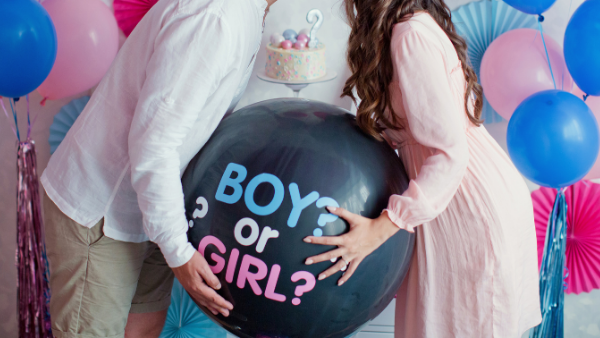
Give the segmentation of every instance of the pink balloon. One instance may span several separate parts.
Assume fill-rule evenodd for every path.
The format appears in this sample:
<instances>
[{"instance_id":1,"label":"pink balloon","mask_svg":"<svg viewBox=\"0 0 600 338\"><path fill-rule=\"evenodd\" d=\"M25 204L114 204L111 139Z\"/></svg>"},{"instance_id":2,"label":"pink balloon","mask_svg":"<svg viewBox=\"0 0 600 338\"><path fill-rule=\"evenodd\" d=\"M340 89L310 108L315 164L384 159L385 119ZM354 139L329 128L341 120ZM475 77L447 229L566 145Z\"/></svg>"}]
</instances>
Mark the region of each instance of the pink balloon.
<instances>
[{"instance_id":1,"label":"pink balloon","mask_svg":"<svg viewBox=\"0 0 600 338\"><path fill-rule=\"evenodd\" d=\"M47 0L43 2L43 6L48 12L56 28L57 40L57 56L56 61L48 77L38 89L45 99L58 99L74 95L91 88L99 82L108 70L117 53L119 45L119 33L117 23L111 10L100 0Z\"/></svg>"},{"instance_id":2,"label":"pink balloon","mask_svg":"<svg viewBox=\"0 0 600 338\"><path fill-rule=\"evenodd\" d=\"M540 91L554 89L554 85L548 64L544 47L539 31L532 29L515 29L503 34L491 43L484 55L481 65L480 73L484 94L491 105L501 116L508 120L521 102L528 97ZM545 34L544 35L553 74L556 81L556 88L571 92L573 81L568 71L564 60L562 48L551 38Z\"/></svg>"},{"instance_id":3,"label":"pink balloon","mask_svg":"<svg viewBox=\"0 0 600 338\"><path fill-rule=\"evenodd\" d=\"M593 113L596 119L600 124L600 96L588 96L585 102ZM600 179L600 156L588 174L583 178L588 180L595 179ZM572 91L573 94L581 98L585 95L583 91L575 84Z\"/></svg>"}]
</instances>

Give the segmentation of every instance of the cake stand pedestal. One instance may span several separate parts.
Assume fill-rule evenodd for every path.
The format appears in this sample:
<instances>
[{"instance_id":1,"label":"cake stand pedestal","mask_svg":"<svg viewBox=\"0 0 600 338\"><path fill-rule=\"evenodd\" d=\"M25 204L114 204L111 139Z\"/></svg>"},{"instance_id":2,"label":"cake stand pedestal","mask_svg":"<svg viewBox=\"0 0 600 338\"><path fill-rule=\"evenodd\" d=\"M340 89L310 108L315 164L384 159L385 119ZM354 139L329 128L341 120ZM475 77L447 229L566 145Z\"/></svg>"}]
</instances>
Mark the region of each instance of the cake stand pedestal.
<instances>
[{"instance_id":1,"label":"cake stand pedestal","mask_svg":"<svg viewBox=\"0 0 600 338\"><path fill-rule=\"evenodd\" d=\"M293 91L295 98L298 98L301 90L305 88L311 84L320 83L330 81L337 77L337 73L334 71L328 70L325 76L317 79L306 81L287 81L275 79L271 78L267 76L265 70L260 70L257 75L258 78L264 81L273 83L282 84L289 88Z\"/></svg>"}]
</instances>

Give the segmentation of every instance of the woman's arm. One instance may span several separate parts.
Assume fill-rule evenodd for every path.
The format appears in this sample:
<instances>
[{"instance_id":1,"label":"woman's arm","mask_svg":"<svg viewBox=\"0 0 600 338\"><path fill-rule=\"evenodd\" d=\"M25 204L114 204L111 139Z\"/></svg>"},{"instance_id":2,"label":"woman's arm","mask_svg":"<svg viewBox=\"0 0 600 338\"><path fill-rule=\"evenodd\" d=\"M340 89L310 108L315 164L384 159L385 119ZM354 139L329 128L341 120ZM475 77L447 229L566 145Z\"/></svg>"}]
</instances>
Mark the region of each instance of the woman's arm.
<instances>
[{"instance_id":1,"label":"woman's arm","mask_svg":"<svg viewBox=\"0 0 600 338\"><path fill-rule=\"evenodd\" d=\"M417 30L411 29L392 40L392 55L400 86L409 129L416 141L430 150L431 154L424 162L416 178L410 182L409 187L402 195L395 195L391 197L386 211L391 220L402 229L412 232L414 227L433 220L446 209L460 185L466 170L469 159L469 154L466 137L466 114L460 103L452 92L450 76L451 69L447 69L443 52L430 38ZM456 69L462 74L461 69Z\"/></svg>"},{"instance_id":2,"label":"woman's arm","mask_svg":"<svg viewBox=\"0 0 600 338\"><path fill-rule=\"evenodd\" d=\"M447 207L457 190L465 173L469 158L465 130L466 117L464 111L452 92L449 75L450 70L446 69L443 53L431 39L412 29L392 39L392 57L399 80L398 84L402 93L408 126L416 141L430 150L432 154L424 162L416 178L410 182L409 187L402 195L395 195L390 198L388 207L381 216L374 220L350 213L340 207L329 211L345 219L350 225L350 231L342 236L332 237L306 237L305 242L326 245L337 245L338 249L307 259L306 264L312 264L342 257L339 261L319 276L320 280L344 269L348 263L348 270L338 282L339 286L350 278L363 259L374 251L401 228L413 233L413 228L434 219Z\"/></svg>"}]
</instances>

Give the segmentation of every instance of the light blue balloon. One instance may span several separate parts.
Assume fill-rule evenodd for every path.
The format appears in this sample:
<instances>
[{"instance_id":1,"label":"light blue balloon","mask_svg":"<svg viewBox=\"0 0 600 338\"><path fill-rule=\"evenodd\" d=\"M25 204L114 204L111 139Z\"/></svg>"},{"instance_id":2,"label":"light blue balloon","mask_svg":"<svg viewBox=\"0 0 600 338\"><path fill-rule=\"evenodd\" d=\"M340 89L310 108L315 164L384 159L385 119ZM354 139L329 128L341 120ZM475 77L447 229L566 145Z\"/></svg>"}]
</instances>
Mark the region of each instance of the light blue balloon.
<instances>
[{"instance_id":1,"label":"light blue balloon","mask_svg":"<svg viewBox=\"0 0 600 338\"><path fill-rule=\"evenodd\" d=\"M600 0L587 0L577 9L570 20L565 33L564 44L564 51L565 59L568 69L574 80L581 90L587 94L594 95L600 95Z\"/></svg>"},{"instance_id":2,"label":"light blue balloon","mask_svg":"<svg viewBox=\"0 0 600 338\"><path fill-rule=\"evenodd\" d=\"M596 161L600 146L600 139L597 121L592 112L584 102L573 94L558 90L549 90L534 94L522 102L512 116L508 126L507 137L507 142L509 154L515 165L523 175L535 183L546 187L559 188L566 187L575 183L583 178L589 171Z\"/></svg>"},{"instance_id":3,"label":"light blue balloon","mask_svg":"<svg viewBox=\"0 0 600 338\"><path fill-rule=\"evenodd\" d=\"M166 322L162 332L159 338L226 338L227 334L225 330L215 323L201 311L178 281L175 278L171 299L171 304L168 310Z\"/></svg>"},{"instance_id":4,"label":"light blue balloon","mask_svg":"<svg viewBox=\"0 0 600 338\"><path fill-rule=\"evenodd\" d=\"M55 62L57 50L57 39L55 29L49 14L36 0L1 0L0 5L0 45L2 49L0 56L0 96L15 98L23 96L33 91L40 86L49 74Z\"/></svg>"},{"instance_id":5,"label":"light blue balloon","mask_svg":"<svg viewBox=\"0 0 600 338\"><path fill-rule=\"evenodd\" d=\"M508 4L513 7L523 12L530 14L535 14L540 15L550 8L557 0L503 0Z\"/></svg>"},{"instance_id":6,"label":"light blue balloon","mask_svg":"<svg viewBox=\"0 0 600 338\"><path fill-rule=\"evenodd\" d=\"M289 30L284 31L283 36L286 40L290 40L293 44L294 43L297 41L297 36L298 36L297 32L291 29L287 29Z\"/></svg>"}]
</instances>

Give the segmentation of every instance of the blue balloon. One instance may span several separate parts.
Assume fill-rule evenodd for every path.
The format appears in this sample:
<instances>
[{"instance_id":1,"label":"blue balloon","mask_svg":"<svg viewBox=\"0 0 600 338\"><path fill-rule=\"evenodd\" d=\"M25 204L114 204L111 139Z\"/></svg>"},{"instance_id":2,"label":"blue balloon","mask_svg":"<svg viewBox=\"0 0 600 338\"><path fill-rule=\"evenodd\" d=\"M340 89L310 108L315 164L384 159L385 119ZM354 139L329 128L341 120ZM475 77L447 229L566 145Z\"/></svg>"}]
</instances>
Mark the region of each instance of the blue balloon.
<instances>
[{"instance_id":1,"label":"blue balloon","mask_svg":"<svg viewBox=\"0 0 600 338\"><path fill-rule=\"evenodd\" d=\"M294 43L297 41L297 36L298 36L297 32L291 29L287 29L289 30L284 31L283 36L286 40L289 40Z\"/></svg>"},{"instance_id":2,"label":"blue balloon","mask_svg":"<svg viewBox=\"0 0 600 338\"><path fill-rule=\"evenodd\" d=\"M555 188L567 187L582 179L589 171L595 163L600 147L600 141L597 121L590 109L581 99L570 93L557 90L549 90L537 93L524 100L515 111L509 122L507 136L507 143L510 156L516 166L523 175L532 181L540 185Z\"/></svg>"},{"instance_id":3,"label":"blue balloon","mask_svg":"<svg viewBox=\"0 0 600 338\"><path fill-rule=\"evenodd\" d=\"M564 44L564 49L565 59L568 69L579 88L586 93L592 95L600 95L600 0L587 0L577 9L570 20L565 33Z\"/></svg>"},{"instance_id":4,"label":"blue balloon","mask_svg":"<svg viewBox=\"0 0 600 338\"><path fill-rule=\"evenodd\" d=\"M0 56L0 96L16 98L23 96L33 91L42 84L50 72L55 62L57 50L57 39L55 29L49 14L36 0L1 0L0 5L0 45L2 49Z\"/></svg>"},{"instance_id":5,"label":"blue balloon","mask_svg":"<svg viewBox=\"0 0 600 338\"><path fill-rule=\"evenodd\" d=\"M503 0L508 4L513 7L521 11L529 14L533 14L540 15L552 6L557 0Z\"/></svg>"}]
</instances>

